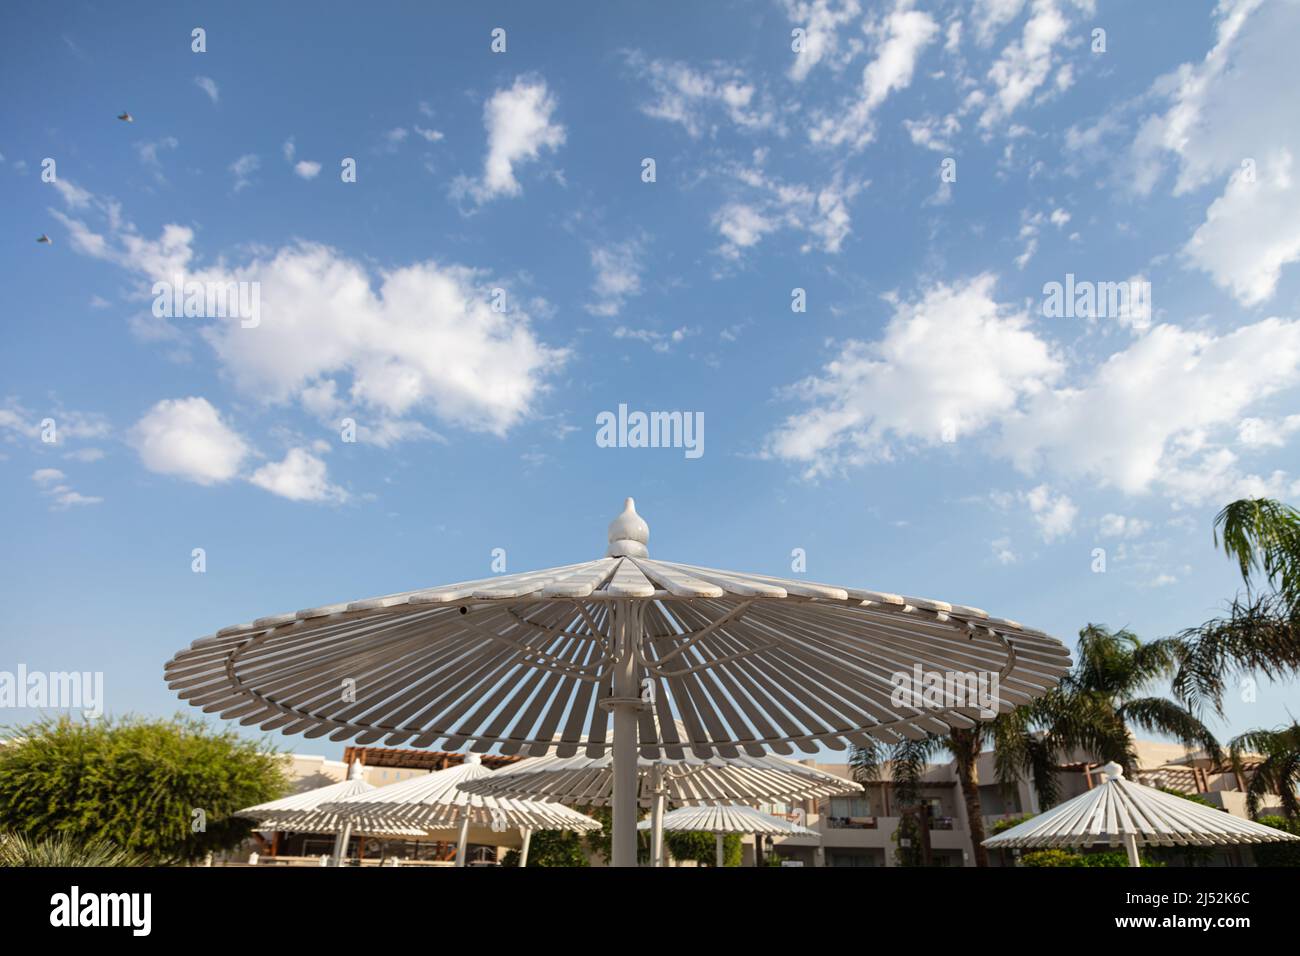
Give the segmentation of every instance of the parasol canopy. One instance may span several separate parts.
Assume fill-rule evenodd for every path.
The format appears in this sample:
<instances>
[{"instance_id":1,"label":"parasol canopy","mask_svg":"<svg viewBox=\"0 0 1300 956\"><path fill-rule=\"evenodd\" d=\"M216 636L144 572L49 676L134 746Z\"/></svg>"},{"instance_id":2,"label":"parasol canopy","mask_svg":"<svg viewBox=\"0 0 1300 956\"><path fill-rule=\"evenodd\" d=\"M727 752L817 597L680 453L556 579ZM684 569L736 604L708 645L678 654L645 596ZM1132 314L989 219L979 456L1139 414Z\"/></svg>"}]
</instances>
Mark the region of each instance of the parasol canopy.
<instances>
[{"instance_id":1,"label":"parasol canopy","mask_svg":"<svg viewBox=\"0 0 1300 956\"><path fill-rule=\"evenodd\" d=\"M324 809L325 804L379 789L364 780L362 764L353 762L349 768L348 777L345 781L301 792L280 799L235 811L235 816L256 820L266 826L260 828L309 833L341 833L346 825L352 832L367 835L423 836L425 831L417 827L405 825L377 814L360 814L345 822L338 812Z\"/></svg>"},{"instance_id":2,"label":"parasol canopy","mask_svg":"<svg viewBox=\"0 0 1300 956\"><path fill-rule=\"evenodd\" d=\"M475 795L461 789L460 784L493 773L482 765L477 755L470 754L462 764L387 786L341 798L330 803L327 809L355 819L378 817L431 831L450 829L466 820L473 826L493 828L561 829L585 832L600 829L596 820L561 805Z\"/></svg>"},{"instance_id":3,"label":"parasol canopy","mask_svg":"<svg viewBox=\"0 0 1300 956\"><path fill-rule=\"evenodd\" d=\"M728 834L754 833L759 841L763 835L782 836L817 835L815 831L798 824L767 814L749 806L729 805L683 807L664 815L658 826L663 831L707 832L715 834L715 866L725 866L725 848L724 837ZM638 829L647 830L656 825L648 819L638 824ZM656 859L656 865L663 865L663 861Z\"/></svg>"},{"instance_id":4,"label":"parasol canopy","mask_svg":"<svg viewBox=\"0 0 1300 956\"><path fill-rule=\"evenodd\" d=\"M973 726L980 717L1008 711L1052 689L1071 664L1065 645L1044 633L967 605L649 559L649 529L629 499L609 529L607 555L597 560L277 614L223 629L178 653L165 667L166 680L181 698L211 713L269 730L359 742L514 753L598 756L614 748L614 863L635 864L636 756L696 757L805 753L879 740L890 743ZM991 677L979 702L945 691L939 698L897 697L899 674Z\"/></svg>"},{"instance_id":5,"label":"parasol canopy","mask_svg":"<svg viewBox=\"0 0 1300 956\"><path fill-rule=\"evenodd\" d=\"M1127 846L1131 862L1135 861L1137 845L1182 846L1203 846L1262 843L1300 839L1293 835L1126 779L1119 764L1112 762L1102 767L1104 781L1086 792L983 842L989 848L1039 848L1094 845Z\"/></svg>"},{"instance_id":6,"label":"parasol canopy","mask_svg":"<svg viewBox=\"0 0 1300 956\"><path fill-rule=\"evenodd\" d=\"M796 823L764 813L752 807L735 804L730 805L681 807L666 814L663 819L663 829L668 831L705 832L717 834L748 833L776 836L817 835L815 831ZM646 820L638 824L638 829L649 829L650 821Z\"/></svg>"},{"instance_id":7,"label":"parasol canopy","mask_svg":"<svg viewBox=\"0 0 1300 956\"><path fill-rule=\"evenodd\" d=\"M752 757L744 754L728 760L687 756L679 760L638 759L638 803L651 807L657 790L653 771L659 768L667 802L678 805L743 800L811 799L860 792L862 786L850 780L776 756ZM612 759L608 754L593 758L582 755L570 757L544 756L525 760L466 785L469 792L498 796L509 796L590 806L606 806L612 801L613 781Z\"/></svg>"}]
</instances>

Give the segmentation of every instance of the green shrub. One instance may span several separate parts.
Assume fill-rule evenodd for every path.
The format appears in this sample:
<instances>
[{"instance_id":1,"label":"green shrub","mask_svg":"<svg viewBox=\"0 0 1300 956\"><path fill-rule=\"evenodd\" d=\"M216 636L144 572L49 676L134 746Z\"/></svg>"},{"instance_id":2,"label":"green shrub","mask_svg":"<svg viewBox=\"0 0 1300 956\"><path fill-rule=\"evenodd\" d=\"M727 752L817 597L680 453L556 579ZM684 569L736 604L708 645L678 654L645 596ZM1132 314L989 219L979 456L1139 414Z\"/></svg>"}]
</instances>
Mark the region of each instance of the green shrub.
<instances>
[{"instance_id":1,"label":"green shrub","mask_svg":"<svg viewBox=\"0 0 1300 956\"><path fill-rule=\"evenodd\" d=\"M107 844L155 863L190 861L237 845L251 833L254 822L232 816L236 810L281 796L288 789L281 760L272 752L229 731L214 731L201 721L179 717L169 721L132 718L78 722L65 717L6 730L11 742L0 750L0 829L40 840L65 835L79 844Z\"/></svg>"},{"instance_id":2,"label":"green shrub","mask_svg":"<svg viewBox=\"0 0 1300 956\"><path fill-rule=\"evenodd\" d=\"M1263 867L1293 867L1300 866L1300 843L1292 842L1276 842L1265 844L1254 845L1252 848L1257 865ZM1279 815L1267 815L1259 818L1258 823L1300 836L1300 820L1291 820Z\"/></svg>"},{"instance_id":3,"label":"green shrub","mask_svg":"<svg viewBox=\"0 0 1300 956\"><path fill-rule=\"evenodd\" d=\"M101 841L82 842L67 833L36 841L20 834L0 833L0 867L127 867L144 865L144 859L130 852Z\"/></svg>"},{"instance_id":4,"label":"green shrub","mask_svg":"<svg viewBox=\"0 0 1300 956\"><path fill-rule=\"evenodd\" d=\"M1125 867L1129 866L1126 850L1085 853L1073 849L1051 848L1023 853L1020 859L1020 865L1030 867ZM1142 867L1160 867L1164 864L1140 855Z\"/></svg>"},{"instance_id":5,"label":"green shrub","mask_svg":"<svg viewBox=\"0 0 1300 956\"><path fill-rule=\"evenodd\" d=\"M527 867L588 867L589 863L579 834L569 831L541 830L534 832L531 837ZM520 851L512 849L507 852L503 861L503 866L518 866Z\"/></svg>"},{"instance_id":6,"label":"green shrub","mask_svg":"<svg viewBox=\"0 0 1300 956\"><path fill-rule=\"evenodd\" d=\"M665 844L673 858L682 861L693 861L711 866L716 865L716 839L714 834L706 832L679 832L664 832ZM724 867L737 867L741 865L742 855L742 842L739 834L729 834L724 837L723 850Z\"/></svg>"}]
</instances>

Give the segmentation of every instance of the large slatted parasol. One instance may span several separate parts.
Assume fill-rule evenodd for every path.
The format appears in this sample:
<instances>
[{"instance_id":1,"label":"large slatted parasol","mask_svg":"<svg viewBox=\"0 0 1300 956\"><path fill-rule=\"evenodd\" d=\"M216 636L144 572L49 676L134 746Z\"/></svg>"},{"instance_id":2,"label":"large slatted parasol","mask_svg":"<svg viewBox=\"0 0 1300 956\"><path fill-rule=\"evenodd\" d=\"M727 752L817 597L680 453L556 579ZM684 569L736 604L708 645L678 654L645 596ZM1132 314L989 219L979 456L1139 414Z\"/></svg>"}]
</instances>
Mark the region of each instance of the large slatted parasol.
<instances>
[{"instance_id":1,"label":"large slatted parasol","mask_svg":"<svg viewBox=\"0 0 1300 956\"><path fill-rule=\"evenodd\" d=\"M1039 848L1098 845L1125 846L1131 866L1139 866L1138 845L1204 846L1294 841L1300 837L1126 779L1119 764L1112 762L1102 767L1104 779L1098 786L1035 817L984 841L986 848Z\"/></svg>"},{"instance_id":2,"label":"large slatted parasol","mask_svg":"<svg viewBox=\"0 0 1300 956\"><path fill-rule=\"evenodd\" d=\"M266 828L307 833L335 833L336 837L333 859L336 866L340 863L349 838L354 833L379 836L424 836L424 829L403 824L379 814L362 814L345 817L337 812L324 809L325 804L379 789L364 780L362 764L355 762L350 765L346 781L293 794L283 798L235 811L235 816L256 820Z\"/></svg>"},{"instance_id":3,"label":"large slatted parasol","mask_svg":"<svg viewBox=\"0 0 1300 956\"><path fill-rule=\"evenodd\" d=\"M502 845L494 836L512 828L522 830L525 843L533 829L571 830L588 832L600 829L599 821L558 804L482 796L466 792L460 785L493 773L482 765L479 756L471 753L462 764L380 788L335 800L324 807L346 817L387 819L433 832L455 830L458 845L456 866L464 866L466 845L471 841ZM521 866L526 862L526 850L521 856Z\"/></svg>"},{"instance_id":4,"label":"large slatted parasol","mask_svg":"<svg viewBox=\"0 0 1300 956\"><path fill-rule=\"evenodd\" d=\"M889 742L973 726L981 710L967 699L893 702L899 673L981 674L995 677L993 709L1002 713L1053 688L1070 663L1067 649L1055 638L975 608L912 597L650 560L647 527L628 498L623 513L611 523L606 558L579 564L302 610L228 627L182 651L166 664L165 677L182 698L210 713L269 730L342 740L486 751L599 755L612 746L615 769L615 865L635 865L636 754L708 757L839 749L874 738Z\"/></svg>"},{"instance_id":5,"label":"large slatted parasol","mask_svg":"<svg viewBox=\"0 0 1300 956\"><path fill-rule=\"evenodd\" d=\"M724 836L731 833L780 836L817 835L815 831L796 823L764 813L752 807L736 804L725 805L681 807L665 815L662 822L663 830L671 832L708 832L716 835L716 865L722 867L724 860ZM638 829L651 829L651 820L638 823Z\"/></svg>"},{"instance_id":6,"label":"large slatted parasol","mask_svg":"<svg viewBox=\"0 0 1300 956\"><path fill-rule=\"evenodd\" d=\"M652 831L651 865L661 866L666 805L733 803L739 800L805 800L860 792L862 786L842 777L772 755L757 757L742 754L729 760L688 756L680 760L638 757L638 802L653 809L650 819L637 826ZM610 753L595 758L579 754L571 757L546 756L530 758L463 785L470 793L560 802L586 806L602 806L612 802L614 777Z\"/></svg>"}]
</instances>

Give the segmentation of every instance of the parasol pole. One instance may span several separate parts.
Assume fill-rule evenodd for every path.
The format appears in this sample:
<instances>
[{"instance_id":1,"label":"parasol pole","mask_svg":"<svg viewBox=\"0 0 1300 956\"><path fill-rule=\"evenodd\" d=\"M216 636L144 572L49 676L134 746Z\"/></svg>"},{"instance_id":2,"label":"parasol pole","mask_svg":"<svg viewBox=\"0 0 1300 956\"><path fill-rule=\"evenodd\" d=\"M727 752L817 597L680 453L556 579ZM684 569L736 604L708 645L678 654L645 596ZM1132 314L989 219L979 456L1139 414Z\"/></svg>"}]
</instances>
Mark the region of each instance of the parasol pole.
<instances>
[{"instance_id":1,"label":"parasol pole","mask_svg":"<svg viewBox=\"0 0 1300 956\"><path fill-rule=\"evenodd\" d=\"M613 825L612 865L616 867L635 867L637 863L636 845L637 835L637 712L640 706L636 677L637 673L633 629L639 622L633 615L631 602L627 600L614 601L614 635L617 652L612 684L612 697L608 704L613 712L613 736L612 753L613 775L612 811Z\"/></svg>"},{"instance_id":2,"label":"parasol pole","mask_svg":"<svg viewBox=\"0 0 1300 956\"><path fill-rule=\"evenodd\" d=\"M333 854L333 866L338 867L343 865L343 859L346 853L346 849L352 832L352 825L351 820L345 820L341 829L336 837Z\"/></svg>"},{"instance_id":3,"label":"parasol pole","mask_svg":"<svg viewBox=\"0 0 1300 956\"><path fill-rule=\"evenodd\" d=\"M1141 863L1137 845L1136 833L1128 832L1123 835L1123 841L1128 857L1129 867L1141 867Z\"/></svg>"},{"instance_id":4,"label":"parasol pole","mask_svg":"<svg viewBox=\"0 0 1300 956\"><path fill-rule=\"evenodd\" d=\"M520 850L518 867L526 867L529 853L532 833L532 828L522 828L522 845Z\"/></svg>"},{"instance_id":5,"label":"parasol pole","mask_svg":"<svg viewBox=\"0 0 1300 956\"><path fill-rule=\"evenodd\" d=\"M469 807L465 807L458 836L457 849L455 860L455 867L464 867L466 864L466 854L470 821L470 816Z\"/></svg>"},{"instance_id":6,"label":"parasol pole","mask_svg":"<svg viewBox=\"0 0 1300 956\"><path fill-rule=\"evenodd\" d=\"M652 867L664 867L664 853L663 820L667 791L663 781L664 769L662 764L655 762L651 771L652 817L651 829L652 833L651 862Z\"/></svg>"},{"instance_id":7,"label":"parasol pole","mask_svg":"<svg viewBox=\"0 0 1300 956\"><path fill-rule=\"evenodd\" d=\"M724 865L724 843L725 837L722 832L715 833L716 857L715 862L717 867L722 868Z\"/></svg>"}]
</instances>

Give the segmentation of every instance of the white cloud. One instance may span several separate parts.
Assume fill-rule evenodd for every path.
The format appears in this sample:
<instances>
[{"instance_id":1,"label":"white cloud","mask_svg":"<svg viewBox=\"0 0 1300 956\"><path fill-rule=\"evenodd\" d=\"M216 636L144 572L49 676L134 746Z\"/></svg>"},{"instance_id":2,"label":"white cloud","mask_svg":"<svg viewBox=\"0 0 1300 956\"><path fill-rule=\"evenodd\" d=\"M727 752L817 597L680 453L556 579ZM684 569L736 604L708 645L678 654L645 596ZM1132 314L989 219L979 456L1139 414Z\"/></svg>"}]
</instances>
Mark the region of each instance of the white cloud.
<instances>
[{"instance_id":1,"label":"white cloud","mask_svg":"<svg viewBox=\"0 0 1300 956\"><path fill-rule=\"evenodd\" d=\"M592 266L597 274L591 290L596 300L586 306L588 312L601 316L615 316L621 311L625 301L641 293L641 274L645 268L644 245L640 240L630 240L622 243L609 243L593 246L590 253Z\"/></svg>"},{"instance_id":2,"label":"white cloud","mask_svg":"<svg viewBox=\"0 0 1300 956\"><path fill-rule=\"evenodd\" d=\"M1194 503L1247 495L1294 494L1300 487L1278 471L1264 476L1247 473L1225 443L1236 440L1238 427L1252 406L1300 384L1300 322L1272 318L1219 335L1158 324L1095 367L1068 375L1064 362L1032 328L1023 309L998 304L991 298L991 276L952 287L940 284L926 290L917 304L899 303L880 341L848 341L824 371L789 390L812 407L787 419L767 438L766 453L801 465L809 478L936 444L946 422L960 443L987 432L987 449L1029 475L1045 473L1133 494L1158 491L1179 502Z\"/></svg>"},{"instance_id":3,"label":"white cloud","mask_svg":"<svg viewBox=\"0 0 1300 956\"><path fill-rule=\"evenodd\" d=\"M1001 537L990 542L990 546L993 552L995 560L1000 564L1005 565L1015 564L1018 560L1018 555L1013 551L1012 544L1010 537Z\"/></svg>"},{"instance_id":4,"label":"white cloud","mask_svg":"<svg viewBox=\"0 0 1300 956\"><path fill-rule=\"evenodd\" d=\"M159 157L160 152L174 150L179 146L179 142L174 136L165 136L156 141L135 143L134 145L141 162L149 168L156 182L163 184L167 182L162 170L162 164Z\"/></svg>"},{"instance_id":5,"label":"white cloud","mask_svg":"<svg viewBox=\"0 0 1300 956\"><path fill-rule=\"evenodd\" d=\"M862 41L849 33L847 27L862 13L858 0L843 0L837 3L832 0L782 0L793 27L803 29L805 33L802 51L794 55L789 71L790 78L797 82L803 81L815 67L824 62L833 70L839 70L861 50Z\"/></svg>"},{"instance_id":6,"label":"white cloud","mask_svg":"<svg viewBox=\"0 0 1300 956\"><path fill-rule=\"evenodd\" d=\"M61 446L72 440L105 438L111 434L111 428L107 420L100 414L58 408L36 414L26 410L16 399L10 398L0 408L0 433L9 441L24 439Z\"/></svg>"},{"instance_id":7,"label":"white cloud","mask_svg":"<svg viewBox=\"0 0 1300 956\"><path fill-rule=\"evenodd\" d=\"M953 150L952 138L962 127L956 114L949 114L941 118L931 116L918 120L904 120L904 124L914 144L929 149L950 154Z\"/></svg>"},{"instance_id":8,"label":"white cloud","mask_svg":"<svg viewBox=\"0 0 1300 956\"><path fill-rule=\"evenodd\" d=\"M1212 433L1231 433L1251 404L1295 385L1300 374L1300 322L1270 319L1217 336L1160 324L1109 358L1075 386L1039 391L1003 422L1002 451L1027 472L1044 466L1079 479L1087 477L1132 494L1160 487L1180 498L1197 501L1252 480L1237 473L1232 452L1214 447Z\"/></svg>"},{"instance_id":9,"label":"white cloud","mask_svg":"<svg viewBox=\"0 0 1300 956\"><path fill-rule=\"evenodd\" d=\"M415 132L429 143L439 142L444 138L444 134L439 130L424 128L416 124L413 128Z\"/></svg>"},{"instance_id":10,"label":"white cloud","mask_svg":"<svg viewBox=\"0 0 1300 956\"><path fill-rule=\"evenodd\" d=\"M51 510L62 510L72 507L98 504L103 502L103 498L84 495L74 490L66 484L66 477L62 471L52 468L44 468L36 470L31 477L45 497L52 499Z\"/></svg>"},{"instance_id":11,"label":"white cloud","mask_svg":"<svg viewBox=\"0 0 1300 956\"><path fill-rule=\"evenodd\" d=\"M683 342L688 336L697 335L700 329L694 328L682 327L666 333L650 329L633 329L621 326L613 332L615 339L637 341L650 345L655 352L666 353L671 351L672 347Z\"/></svg>"},{"instance_id":12,"label":"white cloud","mask_svg":"<svg viewBox=\"0 0 1300 956\"><path fill-rule=\"evenodd\" d=\"M552 120L557 104L542 78L519 76L510 88L497 90L485 104L484 121L488 136L488 148L481 180L472 182L462 178L456 185L456 192L470 195L480 203L502 196L517 196L523 192L515 174L518 166L538 159L543 150L556 151L565 141L566 134L563 126Z\"/></svg>"},{"instance_id":13,"label":"white cloud","mask_svg":"<svg viewBox=\"0 0 1300 956\"><path fill-rule=\"evenodd\" d=\"M875 56L863 70L860 91L856 99L833 113L821 113L810 132L810 139L817 144L837 146L846 144L857 150L871 142L875 134L873 114L889 95L910 85L918 58L923 50L935 40L939 31L938 24L928 14L911 9L911 0L896 0L893 10L881 21L870 28L876 39Z\"/></svg>"},{"instance_id":14,"label":"white cloud","mask_svg":"<svg viewBox=\"0 0 1300 956\"><path fill-rule=\"evenodd\" d=\"M1008 117L1028 101L1045 83L1054 68L1053 50L1067 35L1071 21L1061 12L1057 0L1032 0L1030 13L1020 38L1007 45L988 72L988 78L995 88L987 99L979 121L980 128L988 128Z\"/></svg>"},{"instance_id":15,"label":"white cloud","mask_svg":"<svg viewBox=\"0 0 1300 956\"><path fill-rule=\"evenodd\" d=\"M789 418L767 439L767 453L802 464L810 477L841 467L894 457L896 446L934 446L951 430L960 440L1007 415L1024 397L1042 392L1063 373L1063 364L1048 345L1032 333L1028 312L999 305L992 297L995 278L987 274L957 285L936 284L926 290L918 302L893 302L894 314L878 342L847 341L821 375L806 379L791 391L814 406Z\"/></svg>"},{"instance_id":16,"label":"white cloud","mask_svg":"<svg viewBox=\"0 0 1300 956\"><path fill-rule=\"evenodd\" d=\"M720 64L697 68L681 62L662 60L647 60L637 52L627 56L629 65L648 81L656 98L640 108L646 115L681 125L692 138L717 132L719 118L723 117L740 129L751 131L771 129L777 125L776 116L756 87L741 70Z\"/></svg>"},{"instance_id":17,"label":"white cloud","mask_svg":"<svg viewBox=\"0 0 1300 956\"><path fill-rule=\"evenodd\" d=\"M305 448L292 448L281 462L268 463L257 469L248 479L251 483L281 497L296 501L327 502L340 502L347 499L346 491L328 482L326 462Z\"/></svg>"},{"instance_id":18,"label":"white cloud","mask_svg":"<svg viewBox=\"0 0 1300 956\"><path fill-rule=\"evenodd\" d=\"M254 154L246 154L233 161L228 168L235 178L234 191L238 192L251 184L251 177L260 167L260 158Z\"/></svg>"},{"instance_id":19,"label":"white cloud","mask_svg":"<svg viewBox=\"0 0 1300 956\"><path fill-rule=\"evenodd\" d=\"M1031 489L1024 497L1044 541L1049 543L1070 533L1079 510L1066 494L1054 494L1046 484Z\"/></svg>"},{"instance_id":20,"label":"white cloud","mask_svg":"<svg viewBox=\"0 0 1300 956\"><path fill-rule=\"evenodd\" d=\"M69 208L74 209L80 209L88 206L92 198L92 194L68 180L63 178L55 179L53 184Z\"/></svg>"},{"instance_id":21,"label":"white cloud","mask_svg":"<svg viewBox=\"0 0 1300 956\"><path fill-rule=\"evenodd\" d=\"M564 363L568 352L542 343L533 332L530 315L510 296L511 310L494 312L492 290L502 283L479 269L425 261L381 272L376 283L362 264L327 246L303 242L262 253L240 266L227 262L204 268L194 262L192 229L168 224L158 240L145 239L120 218L110 224L108 234L97 234L81 221L62 216L78 251L122 265L151 283L181 274L200 283L258 282L261 320L255 328L243 328L239 320L196 320L201 337L212 346L228 378L243 395L263 403L299 402L332 413L343 407L366 413L352 417L400 421L412 416L432 415L452 425L501 435L534 413L550 375ZM333 392L336 382L344 385L346 394Z\"/></svg>"},{"instance_id":22,"label":"white cloud","mask_svg":"<svg viewBox=\"0 0 1300 956\"><path fill-rule=\"evenodd\" d=\"M294 167L294 171L297 176L306 180L314 179L319 173L321 169L321 164L315 161L301 160L296 163Z\"/></svg>"},{"instance_id":23,"label":"white cloud","mask_svg":"<svg viewBox=\"0 0 1300 956\"><path fill-rule=\"evenodd\" d=\"M215 105L219 100L219 89L217 84L212 78L205 76L196 76L193 82L206 94Z\"/></svg>"},{"instance_id":24,"label":"white cloud","mask_svg":"<svg viewBox=\"0 0 1300 956\"><path fill-rule=\"evenodd\" d=\"M736 260L768 235L785 228L806 233L807 237L800 250L806 253L817 247L828 253L838 253L851 231L851 218L848 205L868 183L862 181L846 183L839 177L820 187L785 182L767 174L761 167L763 152L757 151L753 167L733 167L727 172L743 197L727 202L714 213L713 225L724 241L717 251L727 259Z\"/></svg>"},{"instance_id":25,"label":"white cloud","mask_svg":"<svg viewBox=\"0 0 1300 956\"><path fill-rule=\"evenodd\" d=\"M1283 148L1276 153L1260 159L1254 179L1249 182L1240 170L1233 175L1222 196L1215 200L1206 211L1206 217L1182 250L1192 263L1209 274L1216 284L1229 290L1238 301L1247 306L1257 305L1272 297L1284 266L1300 260L1300 183L1296 183L1293 155Z\"/></svg>"},{"instance_id":26,"label":"white cloud","mask_svg":"<svg viewBox=\"0 0 1300 956\"><path fill-rule=\"evenodd\" d=\"M1150 523L1141 519L1114 513L1106 513L1099 521L1099 534L1103 537L1135 538L1146 532L1150 527Z\"/></svg>"},{"instance_id":27,"label":"white cloud","mask_svg":"<svg viewBox=\"0 0 1300 956\"><path fill-rule=\"evenodd\" d=\"M1024 6L1025 0L977 0L971 15L971 20L974 25L974 34L978 43L982 46L988 46L1003 27L1019 16Z\"/></svg>"},{"instance_id":28,"label":"white cloud","mask_svg":"<svg viewBox=\"0 0 1300 956\"><path fill-rule=\"evenodd\" d=\"M240 467L249 450L243 439L223 421L215 408L202 396L159 401L132 428L129 439L147 469L157 473L177 476L204 485L228 481L238 475Z\"/></svg>"},{"instance_id":29,"label":"white cloud","mask_svg":"<svg viewBox=\"0 0 1300 956\"><path fill-rule=\"evenodd\" d=\"M1265 447L1283 447L1291 435L1300 430L1300 414L1292 414L1280 420L1271 420L1254 417L1243 419L1238 426L1238 439L1244 446Z\"/></svg>"},{"instance_id":30,"label":"white cloud","mask_svg":"<svg viewBox=\"0 0 1300 956\"><path fill-rule=\"evenodd\" d=\"M1300 5L1293 2L1263 4L1258 0L1225 0L1219 5L1216 42L1200 63L1186 63L1155 82L1150 95L1168 103L1168 109L1145 118L1131 146L1134 189L1145 194L1160 180L1169 157L1176 158L1178 169L1172 192L1185 195L1207 184L1226 181L1222 194L1207 208L1205 219L1182 249L1189 264L1204 271L1244 305L1255 305L1271 299L1284 266L1300 260L1300 191L1295 164L1300 157L1300 124L1296 124L1293 91L1300 83L1300 63L1294 55L1295 38L1300 35Z\"/></svg>"}]
</instances>

